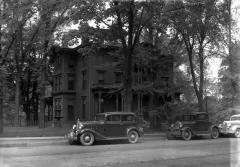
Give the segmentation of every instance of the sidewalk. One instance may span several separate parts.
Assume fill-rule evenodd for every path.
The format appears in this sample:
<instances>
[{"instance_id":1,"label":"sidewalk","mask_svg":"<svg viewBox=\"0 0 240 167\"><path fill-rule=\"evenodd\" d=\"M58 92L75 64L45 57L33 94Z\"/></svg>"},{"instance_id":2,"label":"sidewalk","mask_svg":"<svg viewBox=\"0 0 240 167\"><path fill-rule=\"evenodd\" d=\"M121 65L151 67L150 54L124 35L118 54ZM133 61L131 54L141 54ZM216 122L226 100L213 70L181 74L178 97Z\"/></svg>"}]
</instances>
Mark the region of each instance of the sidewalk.
<instances>
[{"instance_id":1,"label":"sidewalk","mask_svg":"<svg viewBox=\"0 0 240 167\"><path fill-rule=\"evenodd\" d=\"M69 132L70 127L57 127L51 128L53 127L40 128L36 126L37 127L4 127L4 131L1 135L0 133L0 138L5 137L40 137L57 136L63 136Z\"/></svg>"}]
</instances>

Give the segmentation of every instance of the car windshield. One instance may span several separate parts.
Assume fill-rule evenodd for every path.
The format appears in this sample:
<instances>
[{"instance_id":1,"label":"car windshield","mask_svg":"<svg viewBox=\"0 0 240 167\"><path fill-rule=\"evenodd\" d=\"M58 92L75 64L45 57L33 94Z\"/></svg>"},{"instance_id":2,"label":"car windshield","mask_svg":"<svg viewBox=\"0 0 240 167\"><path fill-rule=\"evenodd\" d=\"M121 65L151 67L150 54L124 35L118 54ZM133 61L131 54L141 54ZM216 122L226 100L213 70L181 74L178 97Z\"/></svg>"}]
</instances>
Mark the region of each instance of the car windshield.
<instances>
[{"instance_id":1,"label":"car windshield","mask_svg":"<svg viewBox=\"0 0 240 167\"><path fill-rule=\"evenodd\" d=\"M235 116L233 117L230 118L231 121L240 120L240 116Z\"/></svg>"},{"instance_id":2,"label":"car windshield","mask_svg":"<svg viewBox=\"0 0 240 167\"><path fill-rule=\"evenodd\" d=\"M100 114L95 116L95 121L105 121L105 115L104 114Z\"/></svg>"},{"instance_id":3,"label":"car windshield","mask_svg":"<svg viewBox=\"0 0 240 167\"><path fill-rule=\"evenodd\" d=\"M191 115L183 115L182 120L183 121L191 121Z\"/></svg>"}]
</instances>

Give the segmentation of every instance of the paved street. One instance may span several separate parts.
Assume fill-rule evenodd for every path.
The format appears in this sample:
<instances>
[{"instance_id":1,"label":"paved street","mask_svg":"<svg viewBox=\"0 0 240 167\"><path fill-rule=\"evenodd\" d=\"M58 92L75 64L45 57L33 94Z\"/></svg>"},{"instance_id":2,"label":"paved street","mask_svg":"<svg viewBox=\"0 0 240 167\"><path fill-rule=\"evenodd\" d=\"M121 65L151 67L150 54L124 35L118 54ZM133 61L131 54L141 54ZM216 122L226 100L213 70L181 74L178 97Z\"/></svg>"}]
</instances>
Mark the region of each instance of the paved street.
<instances>
[{"instance_id":1,"label":"paved street","mask_svg":"<svg viewBox=\"0 0 240 167\"><path fill-rule=\"evenodd\" d=\"M216 140L206 139L198 139L187 142L180 140L165 140L156 136L152 136L140 141L138 144L129 144L119 141L109 143L107 142L99 142L94 145L89 147L77 145L69 145L65 142L53 145L30 145L15 147L0 147L0 167L17 167L21 166L28 167L34 166L45 167L51 166L82 167L96 166L117 167L135 167L168 166L174 167L177 166L195 166L193 167L201 166L236 167L240 167L240 140L235 138L221 138Z\"/></svg>"}]
</instances>

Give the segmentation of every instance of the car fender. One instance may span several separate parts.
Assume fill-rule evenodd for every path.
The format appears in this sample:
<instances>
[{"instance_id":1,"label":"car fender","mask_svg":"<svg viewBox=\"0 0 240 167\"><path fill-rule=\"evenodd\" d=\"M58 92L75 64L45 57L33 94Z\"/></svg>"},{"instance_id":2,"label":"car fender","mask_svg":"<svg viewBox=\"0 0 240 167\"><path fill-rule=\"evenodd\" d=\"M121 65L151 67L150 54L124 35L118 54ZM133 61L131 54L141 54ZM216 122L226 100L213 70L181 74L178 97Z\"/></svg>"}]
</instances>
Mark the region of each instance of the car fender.
<instances>
[{"instance_id":1,"label":"car fender","mask_svg":"<svg viewBox=\"0 0 240 167\"><path fill-rule=\"evenodd\" d=\"M181 128L181 132L182 132L186 129L189 129L194 136L195 132L192 130L193 129L187 126L185 128L185 126Z\"/></svg>"},{"instance_id":2,"label":"car fender","mask_svg":"<svg viewBox=\"0 0 240 167\"><path fill-rule=\"evenodd\" d=\"M134 127L129 127L128 129L127 127L126 134L127 134L132 130L138 131L136 132L140 135L138 136L142 136L142 135L139 130L138 128Z\"/></svg>"},{"instance_id":3,"label":"car fender","mask_svg":"<svg viewBox=\"0 0 240 167\"><path fill-rule=\"evenodd\" d=\"M238 125L235 125L231 126L232 131L234 131L235 133L236 129L240 128L240 126Z\"/></svg>"},{"instance_id":4,"label":"car fender","mask_svg":"<svg viewBox=\"0 0 240 167\"><path fill-rule=\"evenodd\" d=\"M96 133L97 132L91 129L81 129L83 130L78 130L77 132L77 136L83 134L85 132L90 132L95 136Z\"/></svg>"},{"instance_id":5,"label":"car fender","mask_svg":"<svg viewBox=\"0 0 240 167\"><path fill-rule=\"evenodd\" d=\"M211 125L209 131L210 131L210 133L213 128L217 128L219 132L219 130L220 130L218 126L216 125Z\"/></svg>"},{"instance_id":6,"label":"car fender","mask_svg":"<svg viewBox=\"0 0 240 167\"><path fill-rule=\"evenodd\" d=\"M107 138L105 137L96 131L92 129L83 129L79 131L78 130L77 136L83 134L85 132L91 132L94 136L95 139L99 140L103 139L102 140Z\"/></svg>"}]
</instances>

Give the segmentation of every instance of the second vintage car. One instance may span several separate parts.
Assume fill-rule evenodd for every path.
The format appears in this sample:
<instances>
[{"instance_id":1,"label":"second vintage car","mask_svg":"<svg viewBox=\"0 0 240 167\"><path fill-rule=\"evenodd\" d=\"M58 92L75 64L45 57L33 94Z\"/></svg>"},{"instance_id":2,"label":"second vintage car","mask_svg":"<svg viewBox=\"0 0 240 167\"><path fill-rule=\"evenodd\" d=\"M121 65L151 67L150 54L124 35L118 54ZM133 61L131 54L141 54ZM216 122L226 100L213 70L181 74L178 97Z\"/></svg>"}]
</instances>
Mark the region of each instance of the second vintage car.
<instances>
[{"instance_id":1,"label":"second vintage car","mask_svg":"<svg viewBox=\"0 0 240 167\"><path fill-rule=\"evenodd\" d=\"M68 140L70 144L72 144L77 141L86 146L91 145L97 140L107 140L122 139L126 139L131 143L137 143L139 138L143 136L143 120L136 115L135 113L129 112L105 112L107 113L103 113L97 114L94 121L89 121L81 122L78 120L76 124L74 124L69 134L68 135Z\"/></svg>"},{"instance_id":2,"label":"second vintage car","mask_svg":"<svg viewBox=\"0 0 240 167\"><path fill-rule=\"evenodd\" d=\"M219 125L220 133L226 135L233 135L237 138L240 138L240 114L238 115L233 115L229 118L231 119L227 121L225 121L221 124Z\"/></svg>"},{"instance_id":3,"label":"second vintage car","mask_svg":"<svg viewBox=\"0 0 240 167\"><path fill-rule=\"evenodd\" d=\"M209 121L208 114L204 112L192 112L194 113L182 115L182 117L176 123L172 124L168 130L167 134L167 138L170 139L171 139L174 137L182 137L182 139L187 140L192 140L190 139L194 136L198 136L209 135L211 136L211 138L215 139L219 137L219 129L217 125L214 125Z\"/></svg>"}]
</instances>

